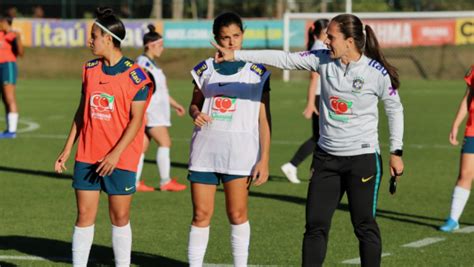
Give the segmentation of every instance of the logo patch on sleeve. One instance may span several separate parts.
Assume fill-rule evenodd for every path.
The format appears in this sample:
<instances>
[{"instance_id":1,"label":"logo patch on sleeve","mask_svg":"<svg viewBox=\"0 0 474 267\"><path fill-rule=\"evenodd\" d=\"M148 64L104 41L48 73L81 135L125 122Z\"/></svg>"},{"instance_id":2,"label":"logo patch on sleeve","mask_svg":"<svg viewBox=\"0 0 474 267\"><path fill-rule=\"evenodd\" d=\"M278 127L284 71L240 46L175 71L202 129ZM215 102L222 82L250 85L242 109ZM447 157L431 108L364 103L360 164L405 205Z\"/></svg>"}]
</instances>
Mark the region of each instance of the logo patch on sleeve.
<instances>
[{"instance_id":1,"label":"logo patch on sleeve","mask_svg":"<svg viewBox=\"0 0 474 267\"><path fill-rule=\"evenodd\" d=\"M99 59L95 59L95 60L90 61L86 63L86 67L87 69L92 68L98 65L99 61Z\"/></svg>"},{"instance_id":2,"label":"logo patch on sleeve","mask_svg":"<svg viewBox=\"0 0 474 267\"><path fill-rule=\"evenodd\" d=\"M251 64L250 70L260 76L264 76L262 75L266 72L266 68L263 65L259 64L253 64L252 66Z\"/></svg>"},{"instance_id":3,"label":"logo patch on sleeve","mask_svg":"<svg viewBox=\"0 0 474 267\"><path fill-rule=\"evenodd\" d=\"M385 68L384 67L382 64L377 61L372 59L369 63L368 65L372 67L381 72L383 76L386 76L388 74L388 70Z\"/></svg>"},{"instance_id":4,"label":"logo patch on sleeve","mask_svg":"<svg viewBox=\"0 0 474 267\"><path fill-rule=\"evenodd\" d=\"M139 84L144 80L146 79L146 76L144 72L139 68L136 69L130 72L130 77L134 83L138 85Z\"/></svg>"},{"instance_id":5,"label":"logo patch on sleeve","mask_svg":"<svg viewBox=\"0 0 474 267\"><path fill-rule=\"evenodd\" d=\"M129 60L126 60L124 63L125 66L129 67L129 68L133 66L133 62Z\"/></svg>"},{"instance_id":6,"label":"logo patch on sleeve","mask_svg":"<svg viewBox=\"0 0 474 267\"><path fill-rule=\"evenodd\" d=\"M195 66L194 69L195 73L200 77L201 77L204 71L208 69L208 67L205 61L202 61L202 62Z\"/></svg>"}]
</instances>

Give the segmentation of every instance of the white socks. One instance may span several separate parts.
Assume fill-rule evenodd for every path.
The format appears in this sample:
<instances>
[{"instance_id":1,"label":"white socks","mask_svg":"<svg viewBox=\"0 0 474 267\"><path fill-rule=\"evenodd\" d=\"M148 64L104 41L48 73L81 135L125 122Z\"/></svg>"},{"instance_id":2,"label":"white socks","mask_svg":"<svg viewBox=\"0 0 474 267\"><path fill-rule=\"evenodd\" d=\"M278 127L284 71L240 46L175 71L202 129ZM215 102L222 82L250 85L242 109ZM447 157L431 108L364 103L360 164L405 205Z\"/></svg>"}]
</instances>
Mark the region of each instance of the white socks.
<instances>
[{"instance_id":1,"label":"white socks","mask_svg":"<svg viewBox=\"0 0 474 267\"><path fill-rule=\"evenodd\" d=\"M168 147L159 147L157 151L156 158L158 169L160 176L161 179L160 184L161 185L167 184L171 179L170 178L170 148Z\"/></svg>"},{"instance_id":2,"label":"white socks","mask_svg":"<svg viewBox=\"0 0 474 267\"><path fill-rule=\"evenodd\" d=\"M470 192L470 190L463 188L457 185L454 189L451 207L450 218L451 218L457 222L458 222L460 217L469 198Z\"/></svg>"},{"instance_id":3,"label":"white socks","mask_svg":"<svg viewBox=\"0 0 474 267\"><path fill-rule=\"evenodd\" d=\"M231 225L231 239L232 253L234 261L234 267L243 267L247 266L248 256L249 252L250 234L250 226L249 221L245 222L245 223L237 225Z\"/></svg>"},{"instance_id":4,"label":"white socks","mask_svg":"<svg viewBox=\"0 0 474 267\"><path fill-rule=\"evenodd\" d=\"M9 132L16 132L17 130L17 129L19 114L17 113L9 112L7 116L7 128Z\"/></svg>"},{"instance_id":5,"label":"white socks","mask_svg":"<svg viewBox=\"0 0 474 267\"><path fill-rule=\"evenodd\" d=\"M89 255L93 241L94 235L94 225L86 227L79 227L75 226L72 239L72 259L74 267L87 267Z\"/></svg>"},{"instance_id":6,"label":"white socks","mask_svg":"<svg viewBox=\"0 0 474 267\"><path fill-rule=\"evenodd\" d=\"M131 228L129 222L127 225L120 227L112 225L112 242L116 267L130 267L131 257L132 237L132 233Z\"/></svg>"},{"instance_id":7,"label":"white socks","mask_svg":"<svg viewBox=\"0 0 474 267\"><path fill-rule=\"evenodd\" d=\"M209 232L210 226L204 227L198 227L191 225L189 237L188 250L188 259L190 267L200 267L203 265L204 257L206 251L209 238Z\"/></svg>"},{"instance_id":8,"label":"white socks","mask_svg":"<svg viewBox=\"0 0 474 267\"><path fill-rule=\"evenodd\" d=\"M144 164L145 155L146 154L142 153L139 160L136 174L136 186L138 186L139 182L140 181L143 168Z\"/></svg>"}]
</instances>

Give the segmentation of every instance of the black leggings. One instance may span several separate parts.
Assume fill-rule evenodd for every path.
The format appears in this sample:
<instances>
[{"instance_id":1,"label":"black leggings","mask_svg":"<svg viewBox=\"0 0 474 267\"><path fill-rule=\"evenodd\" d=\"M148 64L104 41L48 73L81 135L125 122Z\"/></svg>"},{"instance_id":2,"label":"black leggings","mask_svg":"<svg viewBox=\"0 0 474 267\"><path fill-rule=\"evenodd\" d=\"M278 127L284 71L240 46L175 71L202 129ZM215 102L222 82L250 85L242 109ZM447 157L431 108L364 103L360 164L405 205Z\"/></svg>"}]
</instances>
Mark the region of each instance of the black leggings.
<instances>
[{"instance_id":1,"label":"black leggings","mask_svg":"<svg viewBox=\"0 0 474 267\"><path fill-rule=\"evenodd\" d=\"M375 219L378 191L382 174L380 155L376 153L353 156L334 156L325 152L318 146L314 154L312 167L314 171L309 184L306 208L306 229L303 242L303 266L319 266L323 264L326 253L328 238L332 217L344 193L347 193L351 220L355 234L359 241L359 250L362 266L380 266L381 254L381 238L379 229Z\"/></svg>"},{"instance_id":2,"label":"black leggings","mask_svg":"<svg viewBox=\"0 0 474 267\"><path fill-rule=\"evenodd\" d=\"M319 137L319 117L317 114L313 113L312 118L312 133L313 135L302 144L298 149L290 161L291 164L297 167L298 166L310 155L312 154L316 147ZM319 95L317 95L315 101L316 108L317 107L319 107Z\"/></svg>"}]
</instances>

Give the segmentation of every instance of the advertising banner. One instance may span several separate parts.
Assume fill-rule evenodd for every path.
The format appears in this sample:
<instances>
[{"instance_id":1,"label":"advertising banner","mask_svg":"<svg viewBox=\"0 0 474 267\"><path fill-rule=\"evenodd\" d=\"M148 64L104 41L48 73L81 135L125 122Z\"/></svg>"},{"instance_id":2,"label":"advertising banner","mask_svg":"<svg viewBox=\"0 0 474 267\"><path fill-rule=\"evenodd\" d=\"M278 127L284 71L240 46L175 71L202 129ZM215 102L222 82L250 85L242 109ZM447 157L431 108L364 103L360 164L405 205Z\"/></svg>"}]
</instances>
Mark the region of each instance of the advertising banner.
<instances>
[{"instance_id":1,"label":"advertising banner","mask_svg":"<svg viewBox=\"0 0 474 267\"><path fill-rule=\"evenodd\" d=\"M382 47L422 46L433 46L449 44L454 44L455 20L453 19L427 20L403 20L369 20L363 21L372 27Z\"/></svg>"},{"instance_id":2,"label":"advertising banner","mask_svg":"<svg viewBox=\"0 0 474 267\"><path fill-rule=\"evenodd\" d=\"M364 22L372 27L382 47L395 47L428 46L474 44L474 18L466 19L412 19L364 20ZM156 27L157 32L161 33L164 39L164 45L168 48L211 48L210 41L215 40L212 31L212 20L206 20L161 21L155 20L124 20L127 34L122 46L127 47L142 47L142 39L144 34L148 32L147 25L151 23ZM87 45L93 20L24 19L15 19L13 25L14 30L20 32L25 46L48 47L83 47ZM281 48L283 44L283 22L279 20L254 20L244 20L245 32L244 37L244 48ZM292 20L290 24L290 47L299 49L305 47L307 36L307 30L312 21Z\"/></svg>"},{"instance_id":3,"label":"advertising banner","mask_svg":"<svg viewBox=\"0 0 474 267\"><path fill-rule=\"evenodd\" d=\"M467 19L457 19L456 22L456 33L455 42L457 45L470 44L474 44L474 16L473 18Z\"/></svg>"},{"instance_id":4,"label":"advertising banner","mask_svg":"<svg viewBox=\"0 0 474 267\"><path fill-rule=\"evenodd\" d=\"M198 48L211 47L210 42L214 40L214 36L212 32L212 21L164 21L164 43L166 47L181 47ZM244 23L244 47L249 48L274 48L283 46L283 23L279 20L246 20ZM304 22L300 21L294 21L291 25L291 45L298 46L304 44Z\"/></svg>"},{"instance_id":5,"label":"advertising banner","mask_svg":"<svg viewBox=\"0 0 474 267\"><path fill-rule=\"evenodd\" d=\"M14 31L16 31L21 34L20 35L24 46L32 46L32 24L30 20L14 20L12 26Z\"/></svg>"}]
</instances>

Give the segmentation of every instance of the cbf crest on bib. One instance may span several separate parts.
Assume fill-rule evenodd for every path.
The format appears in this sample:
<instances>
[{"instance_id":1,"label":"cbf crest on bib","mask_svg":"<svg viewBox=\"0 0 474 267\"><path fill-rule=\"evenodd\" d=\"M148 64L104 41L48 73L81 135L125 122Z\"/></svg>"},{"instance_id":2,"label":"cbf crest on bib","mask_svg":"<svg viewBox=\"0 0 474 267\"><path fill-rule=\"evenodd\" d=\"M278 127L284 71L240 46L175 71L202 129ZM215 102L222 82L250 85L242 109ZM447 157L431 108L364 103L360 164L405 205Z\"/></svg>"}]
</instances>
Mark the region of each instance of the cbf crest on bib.
<instances>
[{"instance_id":1,"label":"cbf crest on bib","mask_svg":"<svg viewBox=\"0 0 474 267\"><path fill-rule=\"evenodd\" d=\"M352 83L352 93L360 93L361 89L362 90L364 83L364 79L362 77L358 76L356 77L355 77Z\"/></svg>"}]
</instances>

